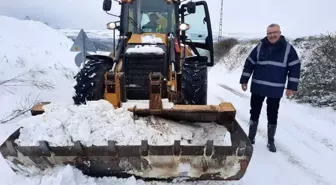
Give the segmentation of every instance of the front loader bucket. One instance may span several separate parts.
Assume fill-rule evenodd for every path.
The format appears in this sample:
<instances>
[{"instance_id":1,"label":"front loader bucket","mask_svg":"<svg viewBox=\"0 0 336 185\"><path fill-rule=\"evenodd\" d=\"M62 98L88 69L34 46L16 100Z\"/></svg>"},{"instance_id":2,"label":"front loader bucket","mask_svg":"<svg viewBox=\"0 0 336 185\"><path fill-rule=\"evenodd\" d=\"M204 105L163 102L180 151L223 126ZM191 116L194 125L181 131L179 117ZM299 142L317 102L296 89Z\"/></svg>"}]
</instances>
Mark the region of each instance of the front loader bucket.
<instances>
[{"instance_id":1,"label":"front loader bucket","mask_svg":"<svg viewBox=\"0 0 336 185\"><path fill-rule=\"evenodd\" d=\"M205 124L212 122L225 126L229 132L231 137L231 146L215 146L213 141L209 140L202 145L182 145L180 141L176 140L172 145L149 145L147 141L143 140L140 145L129 146L117 145L115 141L109 141L107 146L93 146L87 147L82 145L80 141L75 142L73 146L51 146L45 141L40 141L40 146L18 146L14 141L19 137L20 131L18 130L14 133L2 144L0 149L3 156L11 166L14 171L20 170L24 167L35 166L42 170L53 167L57 165L65 165L69 164L81 170L84 174L96 177L109 176L126 177L133 176L146 180L171 180L175 178L184 178L187 180L239 180L244 176L252 156L253 148L247 136L235 119L235 111L233 107L230 103L223 103L217 106L183 105L176 105L172 108L162 110L159 116L172 120L192 122L196 121ZM149 109L141 109L134 108L128 109L138 116L147 116L151 115ZM40 110L32 110L35 114ZM41 109L39 113L44 113Z\"/></svg>"}]
</instances>

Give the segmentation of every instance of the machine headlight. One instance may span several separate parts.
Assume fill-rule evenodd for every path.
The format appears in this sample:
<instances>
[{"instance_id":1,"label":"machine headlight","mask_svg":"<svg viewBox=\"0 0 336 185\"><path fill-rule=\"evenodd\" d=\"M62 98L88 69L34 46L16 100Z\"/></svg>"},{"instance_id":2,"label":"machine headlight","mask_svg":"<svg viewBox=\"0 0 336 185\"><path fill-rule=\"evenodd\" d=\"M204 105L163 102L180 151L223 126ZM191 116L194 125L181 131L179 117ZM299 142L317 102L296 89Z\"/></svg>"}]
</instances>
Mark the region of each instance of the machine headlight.
<instances>
[{"instance_id":1,"label":"machine headlight","mask_svg":"<svg viewBox=\"0 0 336 185\"><path fill-rule=\"evenodd\" d=\"M183 31L185 31L189 29L190 28L189 24L183 23L181 25L180 23L179 29Z\"/></svg>"},{"instance_id":2,"label":"machine headlight","mask_svg":"<svg viewBox=\"0 0 336 185\"><path fill-rule=\"evenodd\" d=\"M115 22L111 22L106 25L107 29L113 30L117 28L115 27L117 27Z\"/></svg>"}]
</instances>

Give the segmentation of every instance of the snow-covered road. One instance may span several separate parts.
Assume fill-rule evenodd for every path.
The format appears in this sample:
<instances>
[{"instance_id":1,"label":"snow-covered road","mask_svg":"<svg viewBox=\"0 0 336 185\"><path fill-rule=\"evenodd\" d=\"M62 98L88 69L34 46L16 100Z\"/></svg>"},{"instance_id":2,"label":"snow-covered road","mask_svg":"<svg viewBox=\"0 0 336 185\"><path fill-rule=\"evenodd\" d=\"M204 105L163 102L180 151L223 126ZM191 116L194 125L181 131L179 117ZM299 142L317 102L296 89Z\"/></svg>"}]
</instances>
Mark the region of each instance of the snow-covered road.
<instances>
[{"instance_id":1,"label":"snow-covered road","mask_svg":"<svg viewBox=\"0 0 336 185\"><path fill-rule=\"evenodd\" d=\"M225 184L236 185L242 185L259 184L266 185L270 184L291 185L336 185L336 180L332 177L335 174L333 168L336 164L335 155L336 138L333 133L336 129L335 117L336 113L328 109L313 108L307 105L299 105L283 99L279 113L279 124L276 136L276 145L278 149L278 153L272 153L267 150L266 145L267 137L266 118L265 103L260 119L261 121L258 132L253 157L245 177L240 182L228 182ZM213 104L217 104L222 101L231 101L237 110L237 120L243 127L248 133L249 106L249 92L244 92L239 89L241 87L235 82L239 77L239 72L229 73L222 71L222 67L218 66L210 71L209 78L209 87L210 91L209 95L209 103ZM143 184L144 182L134 179L122 180L118 180L114 178L107 178L104 180L93 179L89 180L85 178L77 171L70 168L62 168L54 171L54 175L47 174L36 176L34 181L27 178L19 177L23 180L17 184L23 184L29 182L35 185L45 184L45 182L52 182L58 185L66 185L63 183L82 184L104 184L111 182L122 184ZM205 182L201 184L220 184L222 183ZM152 182L146 184L169 184L160 182L156 183ZM174 184L200 184L198 183L183 183L179 182ZM71 181L61 181L60 178L64 179L68 178Z\"/></svg>"},{"instance_id":2,"label":"snow-covered road","mask_svg":"<svg viewBox=\"0 0 336 185\"><path fill-rule=\"evenodd\" d=\"M313 108L308 105L300 105L289 101L283 98L280 105L278 130L275 137L278 150L276 154L269 152L266 147L267 131L266 102L264 105L261 117L252 160L246 174L242 180L238 182L215 183L211 182L175 183L176 184L218 184L241 185L269 185L273 184L282 185L336 185L334 165L336 167L336 113L330 109ZM35 41L31 38L26 40L15 40L3 39L12 34L24 22L18 22L0 16L0 23L6 21L7 30L1 30L0 41L8 41L4 50L5 44L0 45L0 54L8 56L9 62L21 57L30 65L22 66L11 66L11 72L2 70L1 74L15 75L16 69L25 70L29 67L40 66L53 71L53 66L56 70L52 73L43 74L59 82L53 91L41 91L34 89L25 89L25 93L18 89L15 95L4 91L0 96L1 100L0 115L6 113L1 111L4 107L16 108L12 102L10 107L7 103L19 98L25 98L27 93L37 94L42 93L43 98L54 101L66 102L71 100L72 89L69 89L73 82L68 76L68 71L76 72L76 67L73 61L74 54L67 51L71 45L66 37L32 21L26 22L26 31L16 34L25 34L21 38L29 38L29 31L34 34L36 30L46 29L44 39L48 38L51 43L45 44L45 40ZM0 155L0 173L3 177L1 184L8 185L101 185L112 184L116 185L155 184L169 184L152 182L148 183L132 178L127 179L105 178L88 178L79 171L68 166L37 174L30 178L14 174ZM209 89L208 100L209 104L218 104L222 101L232 102L237 111L237 119L247 133L248 131L249 107L250 92L242 92L238 83L242 69L236 71L228 72L224 66L218 65L209 70ZM15 129L13 123L0 125L0 143ZM5 48L19 48L23 48L19 54ZM60 71L58 65L61 61L63 65L68 65ZM43 60L45 55L49 60ZM9 63L2 63L8 67ZM9 51L1 54L1 51ZM45 64L39 66L39 62ZM53 74L52 78L49 74Z\"/></svg>"}]
</instances>

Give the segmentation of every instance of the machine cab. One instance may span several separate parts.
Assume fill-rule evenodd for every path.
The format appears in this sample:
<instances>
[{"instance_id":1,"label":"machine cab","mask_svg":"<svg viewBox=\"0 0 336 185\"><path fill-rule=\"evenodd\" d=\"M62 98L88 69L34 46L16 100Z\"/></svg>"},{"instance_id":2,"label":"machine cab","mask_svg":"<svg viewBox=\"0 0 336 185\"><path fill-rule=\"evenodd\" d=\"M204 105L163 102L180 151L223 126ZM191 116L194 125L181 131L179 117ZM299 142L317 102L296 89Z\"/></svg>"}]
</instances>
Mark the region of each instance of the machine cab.
<instances>
[{"instance_id":1,"label":"machine cab","mask_svg":"<svg viewBox=\"0 0 336 185\"><path fill-rule=\"evenodd\" d=\"M150 33L157 34L165 34L167 35L172 34L178 39L180 43L188 45L192 48L195 54L199 56L207 56L208 60L207 65L212 67L214 63L213 44L213 40L211 24L209 12L206 1L190 2L182 4L179 0L122 0L118 3L121 4L121 24L119 30L121 35ZM110 10L111 0L104 0L104 4L103 9L106 11Z\"/></svg>"},{"instance_id":2,"label":"machine cab","mask_svg":"<svg viewBox=\"0 0 336 185\"><path fill-rule=\"evenodd\" d=\"M128 16L125 16L130 20L127 25L127 31L129 32L141 34L142 33L160 33L167 34L172 33L175 35L177 34L176 31L178 28L177 22L179 17L179 6L177 2L173 3L169 3L164 0L134 0L132 4L129 4L127 10L126 8L125 13L127 12Z\"/></svg>"}]
</instances>

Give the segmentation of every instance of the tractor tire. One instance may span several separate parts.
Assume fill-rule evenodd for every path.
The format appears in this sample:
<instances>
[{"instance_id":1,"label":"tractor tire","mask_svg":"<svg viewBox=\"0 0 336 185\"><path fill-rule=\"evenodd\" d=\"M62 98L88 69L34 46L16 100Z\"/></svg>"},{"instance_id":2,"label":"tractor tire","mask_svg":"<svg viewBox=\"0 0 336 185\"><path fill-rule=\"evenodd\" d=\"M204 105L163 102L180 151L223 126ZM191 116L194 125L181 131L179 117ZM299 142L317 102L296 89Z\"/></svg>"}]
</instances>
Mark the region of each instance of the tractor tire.
<instances>
[{"instance_id":1,"label":"tractor tire","mask_svg":"<svg viewBox=\"0 0 336 185\"><path fill-rule=\"evenodd\" d=\"M181 89L181 91L184 97L184 104L201 105L206 105L207 103L207 90L208 86L207 79L208 76L207 71L207 63L206 57L194 57L189 59L187 58L182 67Z\"/></svg>"},{"instance_id":2,"label":"tractor tire","mask_svg":"<svg viewBox=\"0 0 336 185\"><path fill-rule=\"evenodd\" d=\"M80 71L75 77L77 83L74 87L75 91L75 95L73 97L74 104L78 105L82 104L86 104L87 101L92 101L104 99L105 82L104 75L107 72L111 69L113 65L113 61L110 57L93 55L91 56L86 56L89 60L85 62L84 66Z\"/></svg>"}]
</instances>

